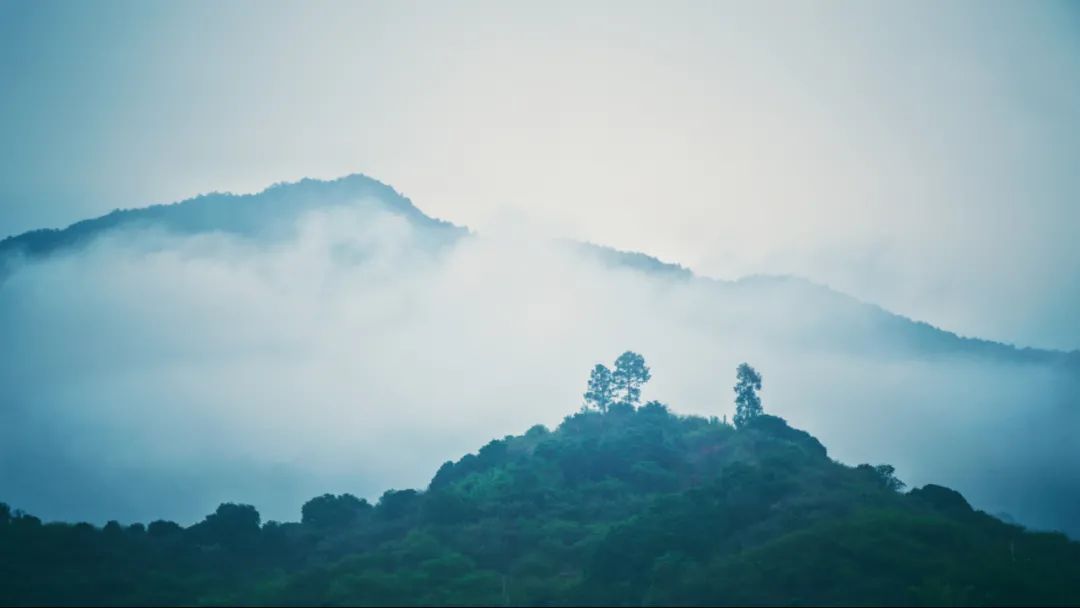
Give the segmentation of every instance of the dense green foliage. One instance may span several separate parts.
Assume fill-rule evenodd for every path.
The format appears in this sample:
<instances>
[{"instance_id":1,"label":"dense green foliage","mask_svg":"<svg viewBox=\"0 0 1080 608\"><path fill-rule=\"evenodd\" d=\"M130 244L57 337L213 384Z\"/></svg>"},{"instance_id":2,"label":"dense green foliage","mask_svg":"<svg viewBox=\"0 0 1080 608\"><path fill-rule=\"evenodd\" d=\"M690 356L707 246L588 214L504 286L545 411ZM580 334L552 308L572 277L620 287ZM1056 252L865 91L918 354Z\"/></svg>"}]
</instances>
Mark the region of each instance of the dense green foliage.
<instances>
[{"instance_id":1,"label":"dense green foliage","mask_svg":"<svg viewBox=\"0 0 1080 608\"><path fill-rule=\"evenodd\" d=\"M832 461L819 441L773 416L759 415L738 429L714 419L676 416L653 401L638 409L613 403L606 413L589 410L567 417L555 432L538 425L523 435L490 442L477 452L440 468L426 491L387 491L375 505L348 495L316 497L302 507L302 523L261 522L251 506L225 504L203 521L186 529L169 522L130 525L44 524L35 517L0 508L0 601L7 604L107 603L112 604L622 604L1080 604L1080 545L1058 534L1032 533L973 510L957 492L933 485L902 494L890 467L848 467Z\"/></svg>"},{"instance_id":2,"label":"dense green foliage","mask_svg":"<svg viewBox=\"0 0 1080 608\"><path fill-rule=\"evenodd\" d=\"M523 435L491 441L478 452L441 466L426 490L386 491L374 506L350 494L318 496L303 504L301 523L262 522L254 506L227 503L188 529L167 521L130 525L48 524L0 503L0 602L7 604L213 604L445 605L860 604L1080 604L1080 545L1058 534L1034 534L974 510L958 492L932 484L906 494L891 465L848 467L833 461L816 438L761 410L761 376L745 362L736 369L736 427L715 419L676 416L655 400L639 408L640 389L652 376L642 356L628 351L616 359L614 372L598 364L591 373L583 411L567 417L555 432L537 425Z\"/></svg>"}]
</instances>

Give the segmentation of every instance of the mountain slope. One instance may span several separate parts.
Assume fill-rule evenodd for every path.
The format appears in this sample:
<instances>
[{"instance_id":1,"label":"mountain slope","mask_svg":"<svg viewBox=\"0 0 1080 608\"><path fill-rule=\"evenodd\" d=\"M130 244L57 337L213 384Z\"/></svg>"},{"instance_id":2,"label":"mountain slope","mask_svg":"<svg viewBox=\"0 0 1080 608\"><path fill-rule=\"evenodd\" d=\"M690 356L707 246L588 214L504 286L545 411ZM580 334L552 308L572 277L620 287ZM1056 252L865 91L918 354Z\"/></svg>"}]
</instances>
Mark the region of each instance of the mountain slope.
<instances>
[{"instance_id":1,"label":"mountain slope","mask_svg":"<svg viewBox=\"0 0 1080 608\"><path fill-rule=\"evenodd\" d=\"M294 183L277 184L255 194L241 195L213 193L174 203L136 209L118 210L97 218L81 221L61 230L45 229L32 231L0 240L0 258L18 256L38 258L70 250L87 244L100 237L125 229L155 229L181 234L219 232L253 238L271 238L288 233L303 214L311 210L339 205L364 206L402 216L415 227L435 232L445 232L449 237L464 235L467 231L450 223L429 217L415 207L411 201L386 184L362 175L355 174L330 181L307 179Z\"/></svg>"},{"instance_id":2,"label":"mountain slope","mask_svg":"<svg viewBox=\"0 0 1080 608\"><path fill-rule=\"evenodd\" d=\"M1025 349L957 336L800 279L777 277L716 281L645 255L581 243L527 241L514 234L482 235L428 217L389 187L361 175L328 182L307 180L252 195L210 195L175 204L115 213L59 231L33 233L3 241L8 275L0 284L0 406L0 483L8 499L45 517L96 521L164 516L189 524L213 505L230 498L261 505L274 518L285 518L296 502L317 491L350 489L369 498L391 483L419 484L441 457L537 420L553 422L580 396L581 371L601 353L630 344L664 374L653 395L686 404L686 411L714 416L727 412L729 388L716 374L748 359L767 373L770 409L820 437L845 461L888 460L914 484L938 481L959 489L980 509L1009 515L1025 525L1080 535L1080 479L1060 463L1080 460L1073 432L1080 422L1080 354ZM443 411L446 403L462 403L466 411Z\"/></svg>"},{"instance_id":3,"label":"mountain slope","mask_svg":"<svg viewBox=\"0 0 1080 608\"><path fill-rule=\"evenodd\" d=\"M290 235L305 212L336 206L347 206L387 212L405 218L410 225L440 242L450 243L469 234L466 229L424 214L411 201L386 184L358 173L331 181L307 179L294 183L277 184L257 194L243 195L213 193L170 204L115 211L99 218L82 221L60 230L52 229L37 230L0 240L0 282L6 268L9 273L20 260L33 260L73 250L121 230L153 229L178 234L222 233L257 239L273 239ZM898 353L917 355L958 354L1012 361L1063 364L1080 369L1080 353L1024 348L981 339L961 337L923 322L911 320L797 277L755 276L731 282L698 277L682 266L661 261L643 253L621 251L597 244L562 241L563 245L603 263L666 278L704 282L714 286L719 297L748 300L765 298L784 303L814 301L824 303L829 315L815 321L826 327L833 325L849 330L852 323L858 323L857 331L842 333L858 337L836 347L863 349L893 348Z\"/></svg>"},{"instance_id":4,"label":"mountain slope","mask_svg":"<svg viewBox=\"0 0 1080 608\"><path fill-rule=\"evenodd\" d=\"M260 523L257 511L244 505L224 505L202 522L185 529L163 521L144 526L42 524L35 518L0 508L0 602L7 603L410 605L725 605L729 604L928 605L1071 605L1080 601L1080 545L1055 534L1033 534L972 509L959 493L933 484L903 494L888 468L848 467L831 460L818 440L772 416L761 416L740 430L713 419L677 416L653 402L640 408L616 407L606 414L590 411L568 416L554 432L538 425L524 434L490 442L477 452L442 466L425 491L387 491L375 506L347 495L317 497L304 505L302 523Z\"/></svg>"}]
</instances>

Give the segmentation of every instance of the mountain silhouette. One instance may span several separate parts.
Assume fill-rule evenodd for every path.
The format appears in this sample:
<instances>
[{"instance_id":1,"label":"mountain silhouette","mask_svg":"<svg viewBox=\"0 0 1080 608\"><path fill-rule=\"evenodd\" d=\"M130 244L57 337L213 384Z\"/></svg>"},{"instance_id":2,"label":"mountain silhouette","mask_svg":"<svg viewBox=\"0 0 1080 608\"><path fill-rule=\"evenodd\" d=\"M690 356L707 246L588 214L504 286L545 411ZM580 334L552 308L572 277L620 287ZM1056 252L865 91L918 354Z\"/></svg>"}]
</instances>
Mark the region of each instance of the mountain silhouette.
<instances>
[{"instance_id":1,"label":"mountain silhouette","mask_svg":"<svg viewBox=\"0 0 1080 608\"><path fill-rule=\"evenodd\" d=\"M178 234L221 233L256 239L271 239L286 236L306 211L342 205L401 216L427 237L447 244L470 235L467 229L423 213L411 200L384 183L359 173L329 181L306 179L293 183L279 183L255 194L212 193L178 202L135 209L117 210L100 217L77 222L63 229L39 229L0 240L0 281L5 267L9 273L17 263L75 251L113 232L134 229L152 229ZM835 346L846 348L888 348L915 355L957 354L1036 363L1060 363L1080 368L1080 351L1066 352L1032 348L1019 348L1009 344L958 335L923 322L916 321L799 277L756 275L733 281L700 277L684 267L663 261L643 253L623 251L597 244L563 241L563 245L613 266L635 269L644 273L688 281L702 281L714 287L718 296L737 300L763 298L793 302L814 301L825 305L830 314L816 320L823 324L857 325L859 338Z\"/></svg>"}]
</instances>

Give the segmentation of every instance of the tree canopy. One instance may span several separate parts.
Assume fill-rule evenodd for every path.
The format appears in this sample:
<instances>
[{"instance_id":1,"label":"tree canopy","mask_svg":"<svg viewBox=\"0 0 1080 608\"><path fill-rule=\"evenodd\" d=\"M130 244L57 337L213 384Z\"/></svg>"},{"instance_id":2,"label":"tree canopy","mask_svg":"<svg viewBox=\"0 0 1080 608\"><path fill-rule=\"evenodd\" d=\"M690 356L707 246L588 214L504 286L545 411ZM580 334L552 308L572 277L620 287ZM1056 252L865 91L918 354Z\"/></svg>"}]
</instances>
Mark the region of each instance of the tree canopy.
<instances>
[{"instance_id":1,"label":"tree canopy","mask_svg":"<svg viewBox=\"0 0 1080 608\"><path fill-rule=\"evenodd\" d=\"M603 364L596 364L591 372L585 394L585 407L595 409L601 412L607 412L613 405L625 408L635 408L640 403L641 387L651 379L651 372L642 355L627 350L615 360L613 371Z\"/></svg>"},{"instance_id":2,"label":"tree canopy","mask_svg":"<svg viewBox=\"0 0 1080 608\"><path fill-rule=\"evenodd\" d=\"M657 400L638 407L589 409L567 416L554 430L538 425L521 435L491 440L477 451L442 464L427 489L387 490L374 506L350 494L323 494L302 504L300 522L264 522L252 505L225 503L194 526L156 520L148 525L49 523L0 503L0 605L747 605L1080 605L1080 545L1059 534L1030 532L974 509L957 491L933 484L905 493L891 465L849 467L834 460L814 437L759 409L736 428L717 419L678 415ZM739 379L759 391L761 377L748 366Z\"/></svg>"},{"instance_id":3,"label":"tree canopy","mask_svg":"<svg viewBox=\"0 0 1080 608\"><path fill-rule=\"evenodd\" d=\"M627 350L615 360L615 368L612 374L612 383L615 398L617 403L634 407L638 405L640 401L641 387L651 379L651 372L642 355Z\"/></svg>"},{"instance_id":4,"label":"tree canopy","mask_svg":"<svg viewBox=\"0 0 1080 608\"><path fill-rule=\"evenodd\" d=\"M351 494L346 493L337 496L330 494L325 494L310 500L301 507L301 523L319 527L341 527L346 526L354 521L362 514L373 507L365 500L359 499Z\"/></svg>"},{"instance_id":5,"label":"tree canopy","mask_svg":"<svg viewBox=\"0 0 1080 608\"><path fill-rule=\"evenodd\" d=\"M762 387L762 376L752 367L746 363L741 363L736 370L736 377L737 381L734 387L736 411L733 421L737 428L743 427L752 419L762 414L763 410L760 398L757 393Z\"/></svg>"},{"instance_id":6,"label":"tree canopy","mask_svg":"<svg viewBox=\"0 0 1080 608\"><path fill-rule=\"evenodd\" d=\"M606 412L614 400L614 388L611 370L602 364L596 364L590 375L587 390L584 396L587 407L591 406L602 412Z\"/></svg>"}]
</instances>

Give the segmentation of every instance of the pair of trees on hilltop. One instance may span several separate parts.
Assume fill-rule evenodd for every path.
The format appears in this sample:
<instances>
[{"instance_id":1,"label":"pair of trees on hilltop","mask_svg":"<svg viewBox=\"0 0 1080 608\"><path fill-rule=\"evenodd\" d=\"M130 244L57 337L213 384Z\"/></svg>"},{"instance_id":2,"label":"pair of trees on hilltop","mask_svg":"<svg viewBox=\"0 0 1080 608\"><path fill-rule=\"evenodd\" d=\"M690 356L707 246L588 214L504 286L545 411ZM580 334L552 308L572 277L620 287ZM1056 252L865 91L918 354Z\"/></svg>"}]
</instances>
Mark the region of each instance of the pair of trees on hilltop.
<instances>
[{"instance_id":1,"label":"pair of trees on hilltop","mask_svg":"<svg viewBox=\"0 0 1080 608\"><path fill-rule=\"evenodd\" d=\"M651 379L651 372L641 355L627 350L616 359L614 371L602 364L597 364L592 370L585 395L586 404L594 407L602 413L607 412L612 405L623 405L634 407L639 404L641 387Z\"/></svg>"},{"instance_id":2,"label":"pair of trees on hilltop","mask_svg":"<svg viewBox=\"0 0 1080 608\"><path fill-rule=\"evenodd\" d=\"M635 407L640 403L641 387L651 379L651 372L642 355L627 350L615 360L614 371L603 364L597 364L590 373L586 391L584 395L586 406L594 408L602 413L606 413L613 406ZM736 385L734 386L736 410L734 421L735 427L742 427L752 419L762 414L763 410L760 398L757 393L762 389L762 375L747 363L741 363L736 370Z\"/></svg>"}]
</instances>

